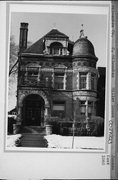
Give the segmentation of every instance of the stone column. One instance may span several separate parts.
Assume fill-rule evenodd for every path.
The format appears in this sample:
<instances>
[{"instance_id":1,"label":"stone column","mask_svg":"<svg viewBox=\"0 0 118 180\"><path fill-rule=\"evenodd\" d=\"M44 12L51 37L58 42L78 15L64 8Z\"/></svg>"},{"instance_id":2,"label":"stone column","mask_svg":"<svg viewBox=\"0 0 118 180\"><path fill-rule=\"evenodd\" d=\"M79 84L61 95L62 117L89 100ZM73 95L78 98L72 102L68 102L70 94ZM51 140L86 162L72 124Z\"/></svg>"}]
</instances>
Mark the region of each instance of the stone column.
<instances>
[{"instance_id":1,"label":"stone column","mask_svg":"<svg viewBox=\"0 0 118 180\"><path fill-rule=\"evenodd\" d=\"M45 116L49 115L48 114L48 107L45 107Z\"/></svg>"},{"instance_id":2,"label":"stone column","mask_svg":"<svg viewBox=\"0 0 118 180\"><path fill-rule=\"evenodd\" d=\"M87 119L88 117L88 101L87 99L85 103L86 107L86 110L85 115Z\"/></svg>"},{"instance_id":3,"label":"stone column","mask_svg":"<svg viewBox=\"0 0 118 180\"><path fill-rule=\"evenodd\" d=\"M65 55L65 51L63 47L62 51L62 55Z\"/></svg>"},{"instance_id":4,"label":"stone column","mask_svg":"<svg viewBox=\"0 0 118 180\"><path fill-rule=\"evenodd\" d=\"M77 74L77 88L79 91L80 86L79 82L80 84L80 78L79 80L80 76L79 78L79 71Z\"/></svg>"},{"instance_id":5,"label":"stone column","mask_svg":"<svg viewBox=\"0 0 118 180\"><path fill-rule=\"evenodd\" d=\"M64 79L64 83L63 81L64 85L64 90L66 90L66 78L67 76L65 71Z\"/></svg>"},{"instance_id":6,"label":"stone column","mask_svg":"<svg viewBox=\"0 0 118 180\"><path fill-rule=\"evenodd\" d=\"M46 124L46 122L50 116L49 109L49 107L45 107L44 116L44 127Z\"/></svg>"},{"instance_id":7,"label":"stone column","mask_svg":"<svg viewBox=\"0 0 118 180\"><path fill-rule=\"evenodd\" d=\"M54 70L52 73L52 86L54 89Z\"/></svg>"}]
</instances>

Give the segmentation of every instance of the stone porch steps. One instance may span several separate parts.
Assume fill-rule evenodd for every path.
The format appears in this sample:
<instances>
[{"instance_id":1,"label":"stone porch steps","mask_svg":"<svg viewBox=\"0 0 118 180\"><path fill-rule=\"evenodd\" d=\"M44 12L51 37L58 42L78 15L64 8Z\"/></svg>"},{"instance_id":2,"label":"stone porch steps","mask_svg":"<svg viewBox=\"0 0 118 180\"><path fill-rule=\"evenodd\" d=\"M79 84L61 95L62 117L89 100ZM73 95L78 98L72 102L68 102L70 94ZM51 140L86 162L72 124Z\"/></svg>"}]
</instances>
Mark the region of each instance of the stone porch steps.
<instances>
[{"instance_id":1,"label":"stone porch steps","mask_svg":"<svg viewBox=\"0 0 118 180\"><path fill-rule=\"evenodd\" d=\"M44 139L45 133L45 129L41 127L27 126L28 127L24 127L22 130L22 134L21 145L23 147L47 147L47 142L45 138Z\"/></svg>"}]
</instances>

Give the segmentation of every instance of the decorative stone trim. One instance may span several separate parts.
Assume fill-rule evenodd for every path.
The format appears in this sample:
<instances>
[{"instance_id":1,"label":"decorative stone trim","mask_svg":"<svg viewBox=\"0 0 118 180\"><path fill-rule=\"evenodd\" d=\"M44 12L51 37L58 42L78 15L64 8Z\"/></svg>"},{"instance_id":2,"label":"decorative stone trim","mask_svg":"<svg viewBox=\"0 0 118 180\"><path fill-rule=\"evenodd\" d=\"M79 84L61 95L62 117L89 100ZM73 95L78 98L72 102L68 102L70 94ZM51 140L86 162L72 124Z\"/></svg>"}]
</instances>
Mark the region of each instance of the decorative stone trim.
<instances>
[{"instance_id":1,"label":"decorative stone trim","mask_svg":"<svg viewBox=\"0 0 118 180\"><path fill-rule=\"evenodd\" d=\"M94 97L96 98L97 96L97 92L83 91L79 90L81 91L77 91L73 92L73 95L76 96L81 96Z\"/></svg>"},{"instance_id":2,"label":"decorative stone trim","mask_svg":"<svg viewBox=\"0 0 118 180\"><path fill-rule=\"evenodd\" d=\"M73 71L86 72L92 72L96 74L98 74L98 70L94 68L88 67L75 67L77 68L73 68Z\"/></svg>"},{"instance_id":3,"label":"decorative stone trim","mask_svg":"<svg viewBox=\"0 0 118 180\"><path fill-rule=\"evenodd\" d=\"M22 107L23 106L23 102L24 98L25 98L29 95L32 94L36 94L40 96L44 99L45 105L45 107L49 107L49 102L45 93L46 92L44 92L40 90L32 89L34 90L30 90L26 89L28 90L20 90L19 93L19 106Z\"/></svg>"}]
</instances>

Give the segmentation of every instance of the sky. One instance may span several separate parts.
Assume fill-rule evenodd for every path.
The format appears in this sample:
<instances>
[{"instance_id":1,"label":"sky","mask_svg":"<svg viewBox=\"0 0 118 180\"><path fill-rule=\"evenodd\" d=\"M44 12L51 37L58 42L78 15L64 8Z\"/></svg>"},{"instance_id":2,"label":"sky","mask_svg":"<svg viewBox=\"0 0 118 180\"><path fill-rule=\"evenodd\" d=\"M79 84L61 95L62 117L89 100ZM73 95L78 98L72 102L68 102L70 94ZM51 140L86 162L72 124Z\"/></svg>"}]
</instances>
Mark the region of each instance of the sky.
<instances>
[{"instance_id":1,"label":"sky","mask_svg":"<svg viewBox=\"0 0 118 180\"><path fill-rule=\"evenodd\" d=\"M10 33L15 36L14 37L16 44L20 43L19 42L19 34L20 24L21 22L25 22L29 24L28 29L28 41L30 41L33 43L40 39L43 36L56 26L57 29L62 32L69 36L70 40L75 41L79 38L81 27L81 23L82 25L83 23L85 36L87 36L94 46L95 50L95 53L99 60L98 61L97 66L101 66L105 67L106 65L106 51L107 43L106 39L107 31L107 17L106 15L80 14L76 14L50 13L34 13L12 12L11 17L11 31Z\"/></svg>"},{"instance_id":2,"label":"sky","mask_svg":"<svg viewBox=\"0 0 118 180\"><path fill-rule=\"evenodd\" d=\"M105 15L79 14L73 14L65 13L67 14L61 13L42 13L26 12L12 12L11 15L10 32L14 37L15 42L18 46L19 42L20 24L21 22L25 22L29 24L28 29L28 41L34 43L47 33L54 28L54 24L55 25L57 29L68 36L69 36L69 39L75 42L79 37L80 36L81 24L85 25L84 26L84 33L92 43L93 44L95 49L95 53L98 58L97 66L105 67L106 65L106 51L107 43L106 39L107 31L107 16ZM10 110L15 107L16 103L16 82L14 82L11 86L12 92L11 90L11 95L9 96L9 100L8 109Z\"/></svg>"}]
</instances>

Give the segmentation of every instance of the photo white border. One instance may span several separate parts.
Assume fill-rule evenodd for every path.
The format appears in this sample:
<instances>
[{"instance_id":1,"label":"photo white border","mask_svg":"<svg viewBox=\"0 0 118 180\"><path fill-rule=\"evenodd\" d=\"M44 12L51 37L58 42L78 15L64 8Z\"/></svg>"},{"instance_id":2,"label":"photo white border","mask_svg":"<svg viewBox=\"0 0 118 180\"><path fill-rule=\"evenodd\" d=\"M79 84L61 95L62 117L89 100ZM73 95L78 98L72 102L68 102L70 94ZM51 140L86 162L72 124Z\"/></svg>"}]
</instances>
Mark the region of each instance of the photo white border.
<instances>
[{"instance_id":1,"label":"photo white border","mask_svg":"<svg viewBox=\"0 0 118 180\"><path fill-rule=\"evenodd\" d=\"M7 51L6 46L8 42L8 20L9 16L8 15L10 6L16 4L28 4L25 2L0 2L0 21L2 25L0 29L0 42L2 42L0 46L0 54L2 61L0 60L1 69L0 74L1 83L0 94L0 108L1 106L0 113L0 138L1 136L0 145L0 179L25 180L53 179L110 179L111 174L110 173L111 166L107 162L107 156L111 156L111 144L108 144L109 136L108 123L106 126L107 129L106 134L107 139L106 150L103 154L98 152L94 153L73 153L65 152L67 153L59 152L54 153L50 152L45 153L45 152L22 151L5 151L5 140L6 126L5 122L6 116L6 82L7 72L6 67L8 54L6 54ZM104 6L110 8L109 18L111 19L111 8L111 3L106 1L102 2L93 2L91 1L89 5L91 4L94 6ZM109 71L111 73L111 32L111 28L110 28L108 41L108 49L109 51L108 56L109 60L108 63L110 68ZM111 96L111 92L109 89L109 98L108 111L109 115L107 116L109 121L111 117L111 102L110 104ZM87 2L80 2L66 1L61 3L65 3L72 5L74 2L75 6L81 4L86 5ZM46 2L28 2L31 4L33 3L38 4L36 3L46 4ZM108 88L111 89L111 81L108 85ZM108 83L110 78L111 80L111 74L109 74ZM55 3L57 2L47 2L50 3ZM111 20L110 21L110 26L111 24ZM7 17L7 22L6 20Z\"/></svg>"},{"instance_id":2,"label":"photo white border","mask_svg":"<svg viewBox=\"0 0 118 180\"><path fill-rule=\"evenodd\" d=\"M88 149L84 150L72 149L68 149L48 148L36 148L28 147L30 148L24 147L8 147L6 146L7 136L7 119L6 122L5 135L6 133L5 142L5 151L22 151L29 152L27 151L36 152L75 152L80 153L78 152L84 153L88 152L93 153L100 153L107 152L108 150L108 126L111 115L110 107L111 87L111 63L109 51L110 43L110 18L109 20L110 14L110 4L103 1L103 3L99 2L100 1L93 2L87 1L83 2L83 1L78 2L74 1L72 2L68 1L54 2L47 1L43 2L39 2L33 1L35 2L28 1L30 2L12 2L10 3L8 2L7 13L7 33L6 39L8 46L6 47L7 51L7 58L6 62L7 70L7 75L6 80L7 78L7 83L6 110L6 120L7 118L8 98L8 72L9 64L8 66L9 52L10 37L11 21L11 13L14 12L25 12L46 13L50 13L77 14L89 14L106 15L107 17L107 48L106 53L107 51L106 66L106 80L105 107L105 123L104 146L104 150L92 150Z\"/></svg>"}]
</instances>

